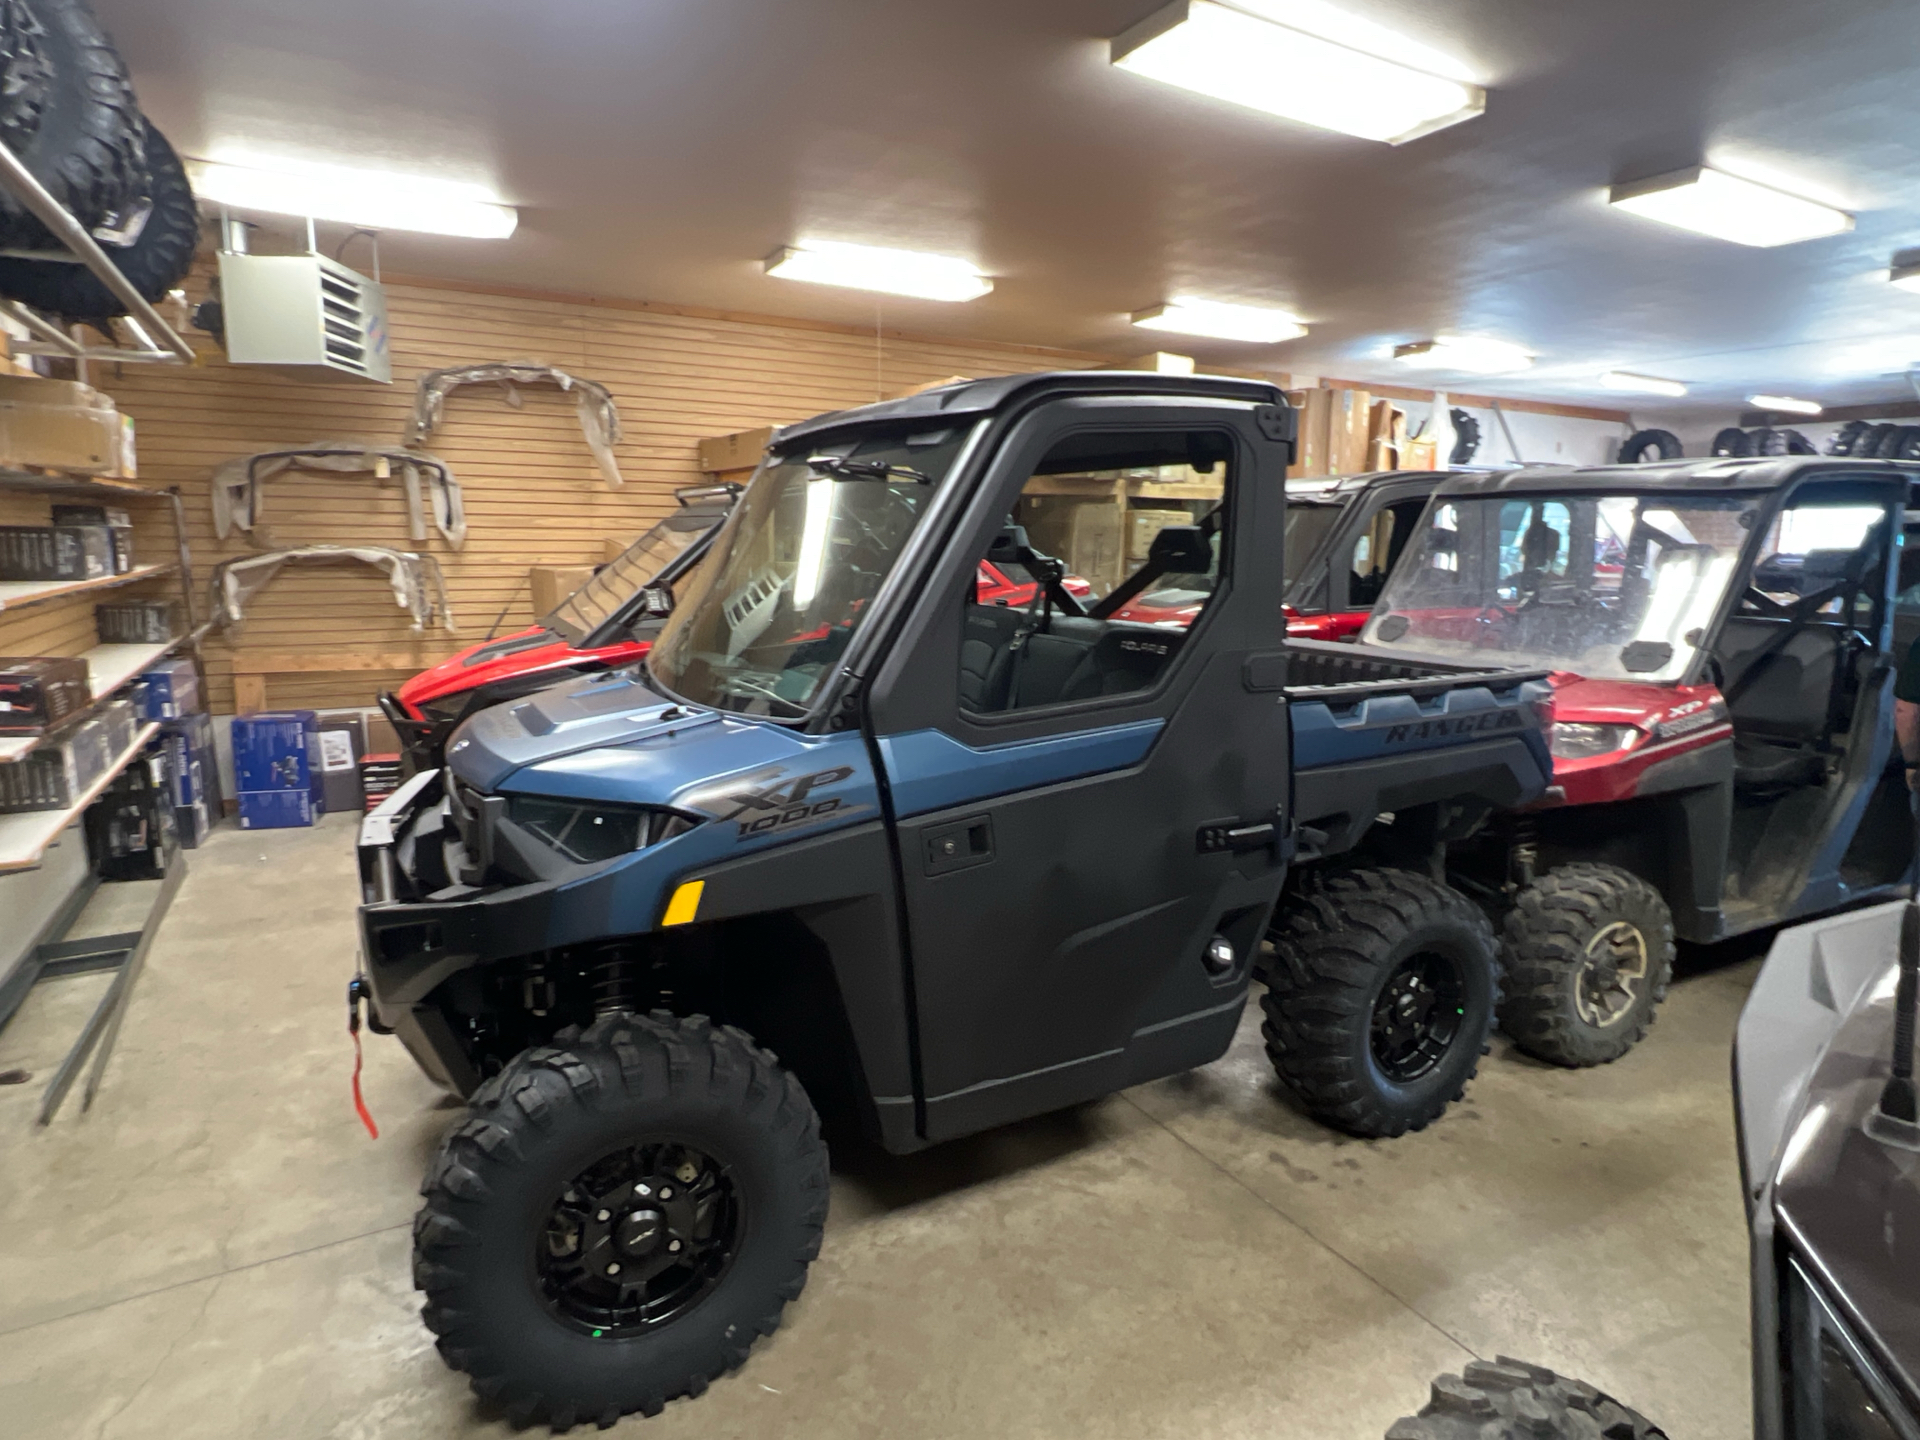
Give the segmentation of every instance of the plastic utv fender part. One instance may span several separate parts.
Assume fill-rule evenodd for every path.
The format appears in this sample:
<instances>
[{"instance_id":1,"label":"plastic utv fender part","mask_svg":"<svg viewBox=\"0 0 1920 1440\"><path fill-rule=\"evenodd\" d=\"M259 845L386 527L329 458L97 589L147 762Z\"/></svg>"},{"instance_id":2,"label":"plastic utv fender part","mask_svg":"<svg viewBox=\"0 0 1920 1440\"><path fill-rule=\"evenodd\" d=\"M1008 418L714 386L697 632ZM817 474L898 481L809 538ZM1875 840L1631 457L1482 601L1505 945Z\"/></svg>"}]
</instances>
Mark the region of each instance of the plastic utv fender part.
<instances>
[{"instance_id":1,"label":"plastic utv fender part","mask_svg":"<svg viewBox=\"0 0 1920 1440\"><path fill-rule=\"evenodd\" d=\"M1675 950L1671 912L1657 889L1618 866L1575 861L1554 870L1520 892L1504 923L1503 956L1508 990L1500 1014L1502 1027L1522 1050L1539 1059L1569 1067L1586 1067L1617 1060L1643 1038L1668 990Z\"/></svg>"},{"instance_id":2,"label":"plastic utv fender part","mask_svg":"<svg viewBox=\"0 0 1920 1440\"><path fill-rule=\"evenodd\" d=\"M1495 1362L1471 1361L1459 1375L1445 1374L1433 1381L1429 1401L1417 1415L1400 1418L1386 1433L1387 1440L1506 1440L1523 1435L1531 1440L1666 1440L1665 1433L1645 1418L1587 1383L1561 1377L1548 1369L1500 1355Z\"/></svg>"},{"instance_id":3,"label":"plastic utv fender part","mask_svg":"<svg viewBox=\"0 0 1920 1440\"><path fill-rule=\"evenodd\" d=\"M1486 1049L1499 999L1500 983L1492 926L1482 911L1457 891L1403 869L1334 869L1310 872L1299 890L1284 902L1270 935L1275 953L1263 1002L1266 1049L1280 1079L1318 1119L1363 1137L1390 1137L1426 1127L1462 1095Z\"/></svg>"},{"instance_id":4,"label":"plastic utv fender part","mask_svg":"<svg viewBox=\"0 0 1920 1440\"><path fill-rule=\"evenodd\" d=\"M1637 432L1624 442L1617 456L1617 463L1630 464L1683 458L1684 448L1679 438L1671 432L1663 429L1645 429Z\"/></svg>"},{"instance_id":5,"label":"plastic utv fender part","mask_svg":"<svg viewBox=\"0 0 1920 1440\"><path fill-rule=\"evenodd\" d=\"M425 1203L415 1219L414 1283L426 1296L422 1313L443 1357L518 1426L544 1421L559 1431L588 1419L607 1429L626 1413L656 1415L669 1399L703 1394L713 1379L745 1362L753 1340L777 1329L785 1304L798 1297L820 1245L828 1204L828 1159L813 1107L798 1082L742 1032L661 1011L650 1017L612 1016L558 1045L525 1051L471 1097L469 1117L443 1141L422 1186Z\"/></svg>"},{"instance_id":6,"label":"plastic utv fender part","mask_svg":"<svg viewBox=\"0 0 1920 1440\"><path fill-rule=\"evenodd\" d=\"M1447 462L1453 466L1465 465L1472 461L1479 448L1482 436L1479 421L1465 410L1454 408L1448 413L1455 435L1455 442Z\"/></svg>"}]
</instances>

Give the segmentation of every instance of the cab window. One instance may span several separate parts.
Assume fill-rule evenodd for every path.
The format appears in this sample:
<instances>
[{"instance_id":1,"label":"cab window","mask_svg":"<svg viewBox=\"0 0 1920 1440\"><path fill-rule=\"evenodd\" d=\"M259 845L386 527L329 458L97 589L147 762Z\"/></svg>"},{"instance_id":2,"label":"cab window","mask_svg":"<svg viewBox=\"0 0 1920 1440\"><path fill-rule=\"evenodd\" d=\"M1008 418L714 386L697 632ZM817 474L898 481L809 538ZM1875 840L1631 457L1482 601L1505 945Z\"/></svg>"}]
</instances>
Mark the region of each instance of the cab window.
<instances>
[{"instance_id":1,"label":"cab window","mask_svg":"<svg viewBox=\"0 0 1920 1440\"><path fill-rule=\"evenodd\" d=\"M968 602L959 662L961 703L971 713L988 714L1083 703L1154 686L1175 662L1190 629L1209 610L1221 581L1234 443L1227 431L1083 432L1058 442L1030 475L981 563ZM988 584L990 573L1006 583Z\"/></svg>"}]
</instances>

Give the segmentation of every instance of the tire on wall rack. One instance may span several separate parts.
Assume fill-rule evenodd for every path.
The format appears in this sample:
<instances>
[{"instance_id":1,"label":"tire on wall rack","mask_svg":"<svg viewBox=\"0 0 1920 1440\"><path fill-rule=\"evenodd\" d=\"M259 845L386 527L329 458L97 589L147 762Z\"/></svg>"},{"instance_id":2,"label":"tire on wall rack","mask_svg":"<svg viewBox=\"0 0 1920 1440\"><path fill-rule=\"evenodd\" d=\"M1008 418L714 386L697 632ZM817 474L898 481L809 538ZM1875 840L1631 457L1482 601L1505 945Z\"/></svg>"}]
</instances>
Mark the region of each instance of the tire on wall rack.
<instances>
[{"instance_id":1,"label":"tire on wall rack","mask_svg":"<svg viewBox=\"0 0 1920 1440\"><path fill-rule=\"evenodd\" d=\"M1710 454L1717 457L1745 457L1753 454L1751 438L1745 431L1737 427L1726 427L1714 436L1710 449Z\"/></svg>"},{"instance_id":2,"label":"tire on wall rack","mask_svg":"<svg viewBox=\"0 0 1920 1440\"><path fill-rule=\"evenodd\" d=\"M1761 426L1748 431L1750 452L1753 456L1773 456L1786 454L1784 436L1773 428Z\"/></svg>"},{"instance_id":3,"label":"tire on wall rack","mask_svg":"<svg viewBox=\"0 0 1920 1440\"><path fill-rule=\"evenodd\" d=\"M0 137L41 184L89 229L116 220L139 198L146 167L142 122L127 71L110 38L83 0L0 0ZM8 194L0 195L0 242L25 249L52 245L50 232Z\"/></svg>"},{"instance_id":4,"label":"tire on wall rack","mask_svg":"<svg viewBox=\"0 0 1920 1440\"><path fill-rule=\"evenodd\" d=\"M1784 453L1790 455L1817 455L1818 449L1803 433L1796 429L1790 429L1782 432L1785 442Z\"/></svg>"},{"instance_id":5,"label":"tire on wall rack","mask_svg":"<svg viewBox=\"0 0 1920 1440\"><path fill-rule=\"evenodd\" d=\"M1860 439L1872 428L1869 422L1858 420L1847 422L1830 440L1827 453L1831 456L1852 456Z\"/></svg>"},{"instance_id":6,"label":"tire on wall rack","mask_svg":"<svg viewBox=\"0 0 1920 1440\"><path fill-rule=\"evenodd\" d=\"M143 121L150 176L142 187L153 205L133 242L123 246L102 242L103 250L144 299L157 302L184 279L191 267L200 236L197 207L184 167L168 141L148 122ZM0 257L0 294L72 321L104 320L128 313L128 307L82 264Z\"/></svg>"},{"instance_id":7,"label":"tire on wall rack","mask_svg":"<svg viewBox=\"0 0 1920 1440\"><path fill-rule=\"evenodd\" d=\"M1265 975L1263 1038L1278 1077L1317 1119L1361 1137L1389 1137L1424 1128L1461 1097L1487 1047L1500 996L1498 958L1491 924L1481 910L1458 892L1421 875L1395 868L1334 868L1312 872L1284 901L1269 934L1275 952Z\"/></svg>"},{"instance_id":8,"label":"tire on wall rack","mask_svg":"<svg viewBox=\"0 0 1920 1440\"><path fill-rule=\"evenodd\" d=\"M1882 444L1880 453L1883 458L1904 459L1920 458L1920 425L1903 425L1895 428L1893 432Z\"/></svg>"},{"instance_id":9,"label":"tire on wall rack","mask_svg":"<svg viewBox=\"0 0 1920 1440\"><path fill-rule=\"evenodd\" d=\"M1880 455L1881 447L1890 435L1898 428L1890 423L1870 424L1867 429L1856 437L1851 453L1854 458L1876 458Z\"/></svg>"},{"instance_id":10,"label":"tire on wall rack","mask_svg":"<svg viewBox=\"0 0 1920 1440\"><path fill-rule=\"evenodd\" d=\"M1626 1054L1645 1034L1668 990L1675 950L1671 912L1658 891L1645 880L1613 865L1581 861L1558 866L1520 892L1504 923L1502 962L1508 982L1499 1021L1518 1047L1538 1059L1573 1069L1609 1063Z\"/></svg>"},{"instance_id":11,"label":"tire on wall rack","mask_svg":"<svg viewBox=\"0 0 1920 1440\"><path fill-rule=\"evenodd\" d=\"M797 1080L739 1030L656 1010L648 1017L618 1013L521 1054L471 1096L468 1118L449 1133L429 1168L414 1229L414 1284L427 1295L422 1314L445 1360L517 1427L543 1421L559 1432L585 1420L607 1428L627 1413L657 1414L674 1397L703 1394L713 1379L745 1362L755 1337L773 1333L819 1250L828 1204L828 1161L815 1110Z\"/></svg>"},{"instance_id":12,"label":"tire on wall rack","mask_svg":"<svg viewBox=\"0 0 1920 1440\"><path fill-rule=\"evenodd\" d=\"M1477 419L1461 408L1450 408L1449 417L1455 434L1455 441L1449 456L1448 463L1455 466L1468 464L1472 461L1482 441L1481 427Z\"/></svg>"},{"instance_id":13,"label":"tire on wall rack","mask_svg":"<svg viewBox=\"0 0 1920 1440\"><path fill-rule=\"evenodd\" d=\"M1666 1440L1666 1433L1646 1418L1586 1383L1565 1378L1548 1369L1500 1355L1494 1362L1470 1361L1459 1375L1444 1374L1432 1382L1429 1401L1416 1416L1403 1417L1386 1431L1387 1440L1505 1440L1520 1434L1539 1440Z\"/></svg>"},{"instance_id":14,"label":"tire on wall rack","mask_svg":"<svg viewBox=\"0 0 1920 1440\"><path fill-rule=\"evenodd\" d=\"M1684 445L1674 433L1663 429L1645 429L1635 433L1624 442L1617 456L1617 463L1633 464L1684 458Z\"/></svg>"}]
</instances>

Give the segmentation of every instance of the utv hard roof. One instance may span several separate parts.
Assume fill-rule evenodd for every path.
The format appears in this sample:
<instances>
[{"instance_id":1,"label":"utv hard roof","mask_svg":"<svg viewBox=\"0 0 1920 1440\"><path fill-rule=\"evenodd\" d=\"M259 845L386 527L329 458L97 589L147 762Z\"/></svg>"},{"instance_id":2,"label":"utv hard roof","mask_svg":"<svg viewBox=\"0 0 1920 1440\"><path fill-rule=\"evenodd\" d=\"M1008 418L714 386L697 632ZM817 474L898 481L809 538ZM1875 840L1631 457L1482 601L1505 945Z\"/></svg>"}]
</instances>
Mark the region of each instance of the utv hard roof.
<instances>
[{"instance_id":1,"label":"utv hard roof","mask_svg":"<svg viewBox=\"0 0 1920 1440\"><path fill-rule=\"evenodd\" d=\"M1458 476L1445 482L1435 493L1440 496L1552 493L1607 493L1728 490L1771 491L1816 473L1865 478L1900 476L1920 483L1920 463L1810 456L1754 458L1719 457L1649 463L1582 467L1536 467Z\"/></svg>"},{"instance_id":2,"label":"utv hard roof","mask_svg":"<svg viewBox=\"0 0 1920 1440\"><path fill-rule=\"evenodd\" d=\"M1229 377L1168 375L1151 372L1103 371L1070 371L1012 375L948 384L899 399L827 413L782 428L775 433L769 448L781 449L803 439L812 440L843 429L883 421L940 421L984 415L1049 394L1123 394L1175 398L1220 398L1256 404L1285 404L1284 392L1275 384Z\"/></svg>"}]
</instances>

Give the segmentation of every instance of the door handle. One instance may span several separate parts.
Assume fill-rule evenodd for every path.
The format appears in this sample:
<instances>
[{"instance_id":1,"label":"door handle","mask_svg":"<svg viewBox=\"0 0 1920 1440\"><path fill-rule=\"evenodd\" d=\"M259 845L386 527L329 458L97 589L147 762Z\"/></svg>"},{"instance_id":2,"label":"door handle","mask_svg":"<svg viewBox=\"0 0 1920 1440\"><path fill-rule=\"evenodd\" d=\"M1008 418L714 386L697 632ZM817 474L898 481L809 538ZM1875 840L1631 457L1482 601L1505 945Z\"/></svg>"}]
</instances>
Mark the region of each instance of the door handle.
<instances>
[{"instance_id":1,"label":"door handle","mask_svg":"<svg viewBox=\"0 0 1920 1440\"><path fill-rule=\"evenodd\" d=\"M922 835L924 871L927 876L936 876L990 862L995 857L991 817L981 815L929 830Z\"/></svg>"},{"instance_id":2,"label":"door handle","mask_svg":"<svg viewBox=\"0 0 1920 1440\"><path fill-rule=\"evenodd\" d=\"M1196 832L1196 847L1199 853L1225 853L1242 854L1269 848L1277 848L1281 839L1280 812L1277 806L1273 819L1249 822L1233 818L1203 823Z\"/></svg>"}]
</instances>

